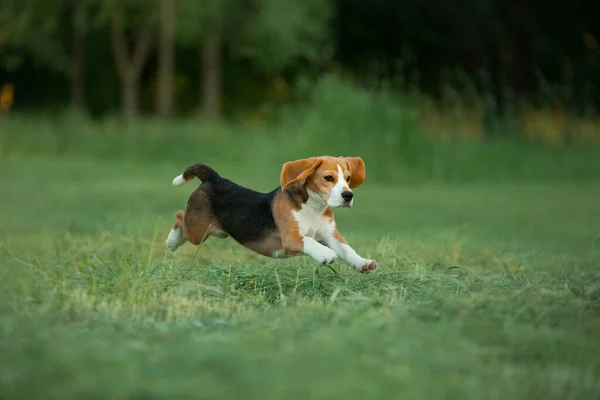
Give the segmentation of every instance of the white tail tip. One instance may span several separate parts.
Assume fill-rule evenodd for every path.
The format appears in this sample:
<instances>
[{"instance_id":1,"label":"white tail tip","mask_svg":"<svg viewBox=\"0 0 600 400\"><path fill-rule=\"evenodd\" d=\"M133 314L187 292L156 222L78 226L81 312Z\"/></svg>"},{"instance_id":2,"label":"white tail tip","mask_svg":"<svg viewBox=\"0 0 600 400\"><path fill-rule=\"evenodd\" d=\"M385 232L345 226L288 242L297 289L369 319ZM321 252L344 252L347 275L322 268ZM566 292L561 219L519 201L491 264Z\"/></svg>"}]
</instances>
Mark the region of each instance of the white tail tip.
<instances>
[{"instance_id":1,"label":"white tail tip","mask_svg":"<svg viewBox=\"0 0 600 400\"><path fill-rule=\"evenodd\" d=\"M173 179L172 183L174 186L178 186L182 185L186 183L186 181L183 177L183 175L180 175Z\"/></svg>"}]
</instances>

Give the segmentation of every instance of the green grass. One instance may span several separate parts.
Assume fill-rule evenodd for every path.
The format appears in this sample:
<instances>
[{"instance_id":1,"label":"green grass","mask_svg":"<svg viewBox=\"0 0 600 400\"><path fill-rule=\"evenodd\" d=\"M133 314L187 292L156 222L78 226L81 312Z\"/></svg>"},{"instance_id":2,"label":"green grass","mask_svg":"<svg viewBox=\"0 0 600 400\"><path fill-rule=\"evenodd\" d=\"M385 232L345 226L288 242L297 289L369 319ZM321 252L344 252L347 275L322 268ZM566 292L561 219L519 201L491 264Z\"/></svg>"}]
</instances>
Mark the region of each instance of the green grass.
<instances>
[{"instance_id":1,"label":"green grass","mask_svg":"<svg viewBox=\"0 0 600 400\"><path fill-rule=\"evenodd\" d=\"M36 115L16 115L0 120L0 156L12 158L74 157L115 162L119 161L152 163L161 162L188 164L201 160L206 163L221 163L228 173L238 164L250 164L258 171L277 171L284 162L317 154L346 155L361 155L367 164L371 182L399 184L429 182L540 182L600 179L600 144L591 140L574 140L569 148L559 144L537 143L526 139L518 124L506 124L506 133L501 139L485 142L461 138L460 126L448 126L443 141L425 126L420 115L422 103L428 103L420 95L383 92L374 97L365 91L336 78L325 78L315 84L301 102L274 111L270 122L251 125L229 124L202 125L193 120L181 120L167 124L147 118L127 127L114 118L94 121L67 114L52 117ZM428 122L448 125L447 119L437 120L433 113ZM454 119L459 120L469 117L457 108Z\"/></svg>"},{"instance_id":2,"label":"green grass","mask_svg":"<svg viewBox=\"0 0 600 400\"><path fill-rule=\"evenodd\" d=\"M0 164L0 398L53 399L297 398L508 399L591 399L600 396L600 181L560 181L549 183L497 183L392 185L374 176L356 191L356 207L336 213L340 229L360 254L379 260L380 271L369 275L358 274L338 262L330 270L306 257L275 261L251 253L230 240L211 239L199 248L186 244L175 257L163 246L175 211L183 206L194 185L174 189L169 182L191 161L165 157L148 162L63 156L33 157L14 152ZM277 185L279 171L227 160L210 164L238 182L265 191Z\"/></svg>"}]
</instances>

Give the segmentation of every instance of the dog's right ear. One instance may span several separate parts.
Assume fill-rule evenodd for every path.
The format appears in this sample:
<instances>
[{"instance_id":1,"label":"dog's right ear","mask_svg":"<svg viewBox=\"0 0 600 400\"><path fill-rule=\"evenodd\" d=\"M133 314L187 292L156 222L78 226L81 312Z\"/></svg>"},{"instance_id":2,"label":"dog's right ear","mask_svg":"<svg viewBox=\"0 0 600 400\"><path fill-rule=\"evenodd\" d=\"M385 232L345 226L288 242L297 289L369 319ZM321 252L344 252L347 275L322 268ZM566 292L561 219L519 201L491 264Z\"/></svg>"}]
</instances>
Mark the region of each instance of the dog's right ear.
<instances>
[{"instance_id":1,"label":"dog's right ear","mask_svg":"<svg viewBox=\"0 0 600 400\"><path fill-rule=\"evenodd\" d=\"M294 186L303 181L307 178L322 164L323 160L316 157L312 157L310 158L287 162L283 165L280 177L280 182L281 186L284 191Z\"/></svg>"}]
</instances>

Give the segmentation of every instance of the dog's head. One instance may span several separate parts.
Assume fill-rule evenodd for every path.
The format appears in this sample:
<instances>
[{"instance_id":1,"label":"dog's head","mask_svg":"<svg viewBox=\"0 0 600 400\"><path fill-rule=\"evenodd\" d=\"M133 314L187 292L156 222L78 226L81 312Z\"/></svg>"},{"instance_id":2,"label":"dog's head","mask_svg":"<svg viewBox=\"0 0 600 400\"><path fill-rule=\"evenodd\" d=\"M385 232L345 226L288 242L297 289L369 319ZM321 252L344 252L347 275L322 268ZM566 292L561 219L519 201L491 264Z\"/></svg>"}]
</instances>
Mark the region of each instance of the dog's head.
<instances>
[{"instance_id":1,"label":"dog's head","mask_svg":"<svg viewBox=\"0 0 600 400\"><path fill-rule=\"evenodd\" d=\"M330 207L351 207L353 203L353 189L364 183L366 170L363 160L359 157L338 157L322 156L298 160L285 163L282 168L280 179L282 189L286 190L297 185L305 186L310 196L318 196Z\"/></svg>"}]
</instances>

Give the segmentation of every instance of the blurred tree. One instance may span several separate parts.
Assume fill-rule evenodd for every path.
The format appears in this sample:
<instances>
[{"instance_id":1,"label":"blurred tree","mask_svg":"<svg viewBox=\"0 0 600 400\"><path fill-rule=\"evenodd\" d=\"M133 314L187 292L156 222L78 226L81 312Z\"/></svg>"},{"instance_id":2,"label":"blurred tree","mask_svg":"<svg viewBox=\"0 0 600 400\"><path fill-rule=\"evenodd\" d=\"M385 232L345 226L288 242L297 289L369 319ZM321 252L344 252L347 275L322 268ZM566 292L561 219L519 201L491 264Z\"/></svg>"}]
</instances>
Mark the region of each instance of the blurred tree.
<instances>
[{"instance_id":1,"label":"blurred tree","mask_svg":"<svg viewBox=\"0 0 600 400\"><path fill-rule=\"evenodd\" d=\"M109 8L111 36L114 59L116 68L121 84L121 104L123 117L128 122L134 121L139 116L140 90L140 79L149 54L153 38L153 24L155 16L155 3L147 0L129 0L125 2L118 0L111 0L107 2ZM134 46L132 52L128 48L128 34L132 31L136 31L133 40Z\"/></svg>"},{"instance_id":2,"label":"blurred tree","mask_svg":"<svg viewBox=\"0 0 600 400\"><path fill-rule=\"evenodd\" d=\"M158 53L158 84L156 100L156 112L159 118L168 119L172 117L174 105L174 85L175 63L175 40L176 18L176 9L175 0L160 0L160 35Z\"/></svg>"},{"instance_id":3,"label":"blurred tree","mask_svg":"<svg viewBox=\"0 0 600 400\"><path fill-rule=\"evenodd\" d=\"M21 66L25 57L30 57L38 65L62 72L67 71L68 58L66 50L60 38L60 33L59 29L61 25L64 0L3 0L0 9L0 24L2 31L0 42L3 67L8 70L15 70Z\"/></svg>"},{"instance_id":4,"label":"blurred tree","mask_svg":"<svg viewBox=\"0 0 600 400\"><path fill-rule=\"evenodd\" d=\"M219 119L221 112L221 88L222 66L223 20L227 5L224 0L216 0L203 10L204 14L205 29L201 38L201 69L202 73L201 82L201 116L204 121L213 121Z\"/></svg>"},{"instance_id":5,"label":"blurred tree","mask_svg":"<svg viewBox=\"0 0 600 400\"><path fill-rule=\"evenodd\" d=\"M221 113L222 61L222 56L224 44L223 36L235 26L243 22L243 12L239 12L246 6L245 1L223 0L183 0L178 4L181 17L178 26L178 38L185 45L199 48L200 82L200 115L203 120L212 121L218 119Z\"/></svg>"},{"instance_id":6,"label":"blurred tree","mask_svg":"<svg viewBox=\"0 0 600 400\"><path fill-rule=\"evenodd\" d=\"M600 107L600 49L600 2L589 0L490 0L480 2L466 0L258 0L2 0L0 4L0 75L3 81L15 83L15 105L62 106L64 85L70 84L71 106L81 109L87 104L92 112L110 112L120 86L123 115L132 119L139 113L142 82L157 76L155 107L158 116L169 117L173 112L173 78L177 54L177 72L191 83L199 79L199 89L181 88L187 110L200 97L201 114L205 120L218 118L221 113L264 99L269 82L277 81L284 87L291 78L311 72L321 73L323 64L330 59L355 81L367 86L392 81L396 90L417 89L428 97L442 100L447 92L479 101L489 133L494 130L494 120L510 118L520 101L568 106L572 109L589 110L591 106ZM161 35L156 54L151 45L155 34ZM109 67L112 52L116 68ZM85 82L86 73L95 77ZM158 63L147 63L156 56Z\"/></svg>"},{"instance_id":7,"label":"blurred tree","mask_svg":"<svg viewBox=\"0 0 600 400\"><path fill-rule=\"evenodd\" d=\"M69 4L72 17L71 35L70 64L69 68L70 74L71 98L71 106L74 111L84 112L85 106L85 38L88 20L88 2L85 0L70 0Z\"/></svg>"},{"instance_id":8,"label":"blurred tree","mask_svg":"<svg viewBox=\"0 0 600 400\"><path fill-rule=\"evenodd\" d=\"M327 0L205 0L201 1L183 0L180 5L181 18L177 33L184 44L196 43L200 46L201 83L201 115L204 120L214 120L219 118L221 107L222 61L224 49L228 49L232 57L238 61L247 61L256 68L256 73L273 74L301 62L314 63L322 63L325 58L329 57L330 32L329 25L332 12L331 2Z\"/></svg>"},{"instance_id":9,"label":"blurred tree","mask_svg":"<svg viewBox=\"0 0 600 400\"><path fill-rule=\"evenodd\" d=\"M331 45L331 30L330 25L333 14L332 2L328 0L258 0L256 4L256 8L246 16L245 22L236 33L236 39L232 47L234 55L252 61L258 68L260 72L271 74L276 73L291 66L305 63L321 65L332 56Z\"/></svg>"}]
</instances>

